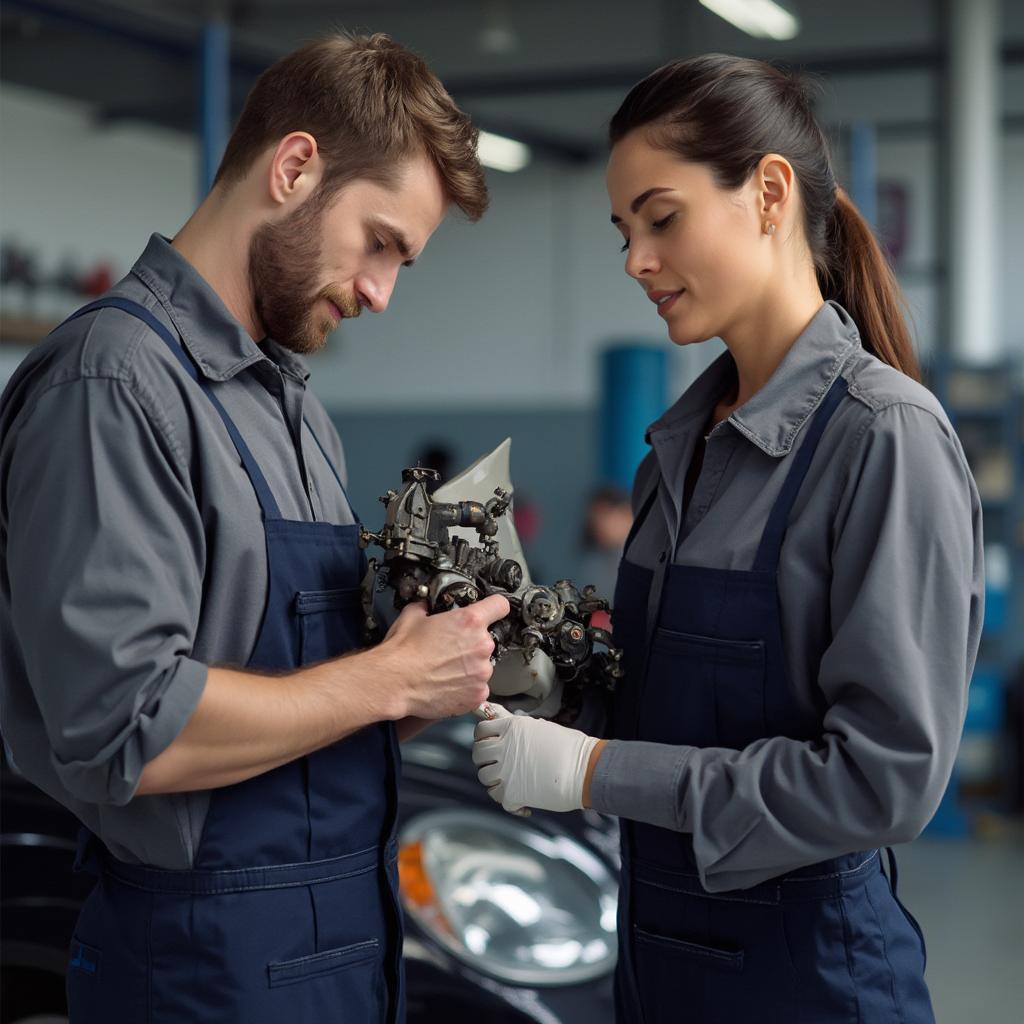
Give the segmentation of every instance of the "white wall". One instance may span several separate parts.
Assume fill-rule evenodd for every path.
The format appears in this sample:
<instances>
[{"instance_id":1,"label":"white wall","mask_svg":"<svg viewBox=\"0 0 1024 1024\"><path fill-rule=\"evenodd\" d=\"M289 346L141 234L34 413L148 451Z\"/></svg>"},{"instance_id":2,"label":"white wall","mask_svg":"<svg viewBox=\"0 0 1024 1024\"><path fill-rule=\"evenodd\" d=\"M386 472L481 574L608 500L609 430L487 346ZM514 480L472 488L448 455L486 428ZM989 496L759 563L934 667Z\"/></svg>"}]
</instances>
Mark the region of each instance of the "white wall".
<instances>
[{"instance_id":1,"label":"white wall","mask_svg":"<svg viewBox=\"0 0 1024 1024\"><path fill-rule=\"evenodd\" d=\"M66 253L83 258L110 256L129 266L154 229L172 233L192 211L198 177L196 144L192 136L136 124L103 128L93 124L88 107L3 83L0 94L0 229L4 237L15 236L53 257Z\"/></svg>"},{"instance_id":2,"label":"white wall","mask_svg":"<svg viewBox=\"0 0 1024 1024\"><path fill-rule=\"evenodd\" d=\"M66 255L88 266L100 259L111 260L119 276L128 270L154 230L172 234L191 213L198 177L196 143L191 136L138 125L98 128L93 124L88 106L2 83L0 87L0 240L14 240L34 251L43 269L51 273ZM40 318L55 321L72 310L45 295L38 298L36 311L26 309L22 294L8 291L2 296L5 316L33 312ZM0 345L0 381L4 381L25 352Z\"/></svg>"},{"instance_id":3,"label":"white wall","mask_svg":"<svg viewBox=\"0 0 1024 1024\"><path fill-rule=\"evenodd\" d=\"M517 175L491 172L492 208L477 226L452 217L440 228L417 267L403 272L389 310L381 316L365 316L331 338L326 353L314 358L314 388L330 407L353 410L411 404L455 409L491 403L503 406L586 407L596 400L598 349L611 340L628 338L666 345L660 321L637 287L623 275L616 233L610 226L601 165L579 169L540 163ZM105 255L126 272L153 230L172 235L190 213L195 199L197 148L192 137L139 126L96 129L85 107L4 84L0 94L0 238L16 238L36 248L43 264L52 267L68 252L86 262ZM878 150L881 176L905 181L912 190L910 266L935 263L936 147L929 139L883 140ZM919 79L878 76L830 83L823 113L831 122L892 115L895 103L906 116L927 116L932 100ZM1018 134L1006 139L1004 265L1007 283L1016 280L1024 268L1024 139ZM913 271L906 282L923 352L932 348L940 280ZM671 351L672 389L677 390L720 349L716 341L698 351ZM1017 315L1012 287L1003 288L1003 335L1017 351L1024 351L1024 319ZM21 353L0 347L0 380L5 378Z\"/></svg>"}]
</instances>

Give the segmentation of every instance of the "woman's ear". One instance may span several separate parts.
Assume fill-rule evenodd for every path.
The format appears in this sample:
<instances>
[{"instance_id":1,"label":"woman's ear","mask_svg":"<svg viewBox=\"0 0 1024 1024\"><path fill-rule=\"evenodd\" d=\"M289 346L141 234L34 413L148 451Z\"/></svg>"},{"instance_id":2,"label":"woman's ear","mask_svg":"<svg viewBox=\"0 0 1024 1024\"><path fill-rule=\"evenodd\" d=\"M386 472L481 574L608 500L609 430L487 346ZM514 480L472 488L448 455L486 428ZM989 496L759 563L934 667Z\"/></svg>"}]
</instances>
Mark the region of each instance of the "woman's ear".
<instances>
[{"instance_id":1,"label":"woman's ear","mask_svg":"<svg viewBox=\"0 0 1024 1024\"><path fill-rule=\"evenodd\" d=\"M792 197L794 193L795 172L789 161L779 154L770 153L764 156L759 163L756 173L761 197L761 218L777 224L781 223L792 204Z\"/></svg>"}]
</instances>

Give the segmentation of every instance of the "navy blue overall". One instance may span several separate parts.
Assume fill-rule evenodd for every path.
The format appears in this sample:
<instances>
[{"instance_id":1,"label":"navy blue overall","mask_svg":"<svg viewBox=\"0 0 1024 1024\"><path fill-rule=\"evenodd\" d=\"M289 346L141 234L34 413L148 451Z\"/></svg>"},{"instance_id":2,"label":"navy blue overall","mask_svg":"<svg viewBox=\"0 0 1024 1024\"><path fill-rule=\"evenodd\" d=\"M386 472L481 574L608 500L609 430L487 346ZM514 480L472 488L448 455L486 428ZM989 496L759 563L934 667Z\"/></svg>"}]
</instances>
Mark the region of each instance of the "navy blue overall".
<instances>
[{"instance_id":1,"label":"navy blue overall","mask_svg":"<svg viewBox=\"0 0 1024 1024\"><path fill-rule=\"evenodd\" d=\"M214 790L192 870L175 871L123 864L111 856L94 837L86 835L80 861L100 876L81 913L72 947L68 983L71 1024L163 1024L168 1021L237 1024L397 1024L404 1019L395 827L399 753L393 725L384 722L364 729L338 743L246 781ZM358 543L358 526L283 520L261 470L211 387L204 382L174 335L141 305L110 297L87 306L75 316L103 306L118 308L150 324L205 392L222 419L259 500L265 526L269 583L264 619L248 667L282 672L342 654L360 645L360 590L366 560Z\"/></svg>"},{"instance_id":2,"label":"navy blue overall","mask_svg":"<svg viewBox=\"0 0 1024 1024\"><path fill-rule=\"evenodd\" d=\"M616 998L618 1024L799 1024L931 1024L933 1018L924 978L924 942L882 871L879 850L857 852L803 868L748 889L711 894L700 884L690 834L622 820L623 861ZM821 736L821 716L800 710L789 688L777 595L777 570L788 518L824 428L845 393L847 383L840 377L814 416L765 527L752 571L739 571L671 564L668 539L656 572L629 562L627 549L657 496L658 482L642 505L621 562L614 603L614 637L624 650L625 679L616 696L611 727L614 738L741 750L760 738L779 736L805 741Z\"/></svg>"}]
</instances>

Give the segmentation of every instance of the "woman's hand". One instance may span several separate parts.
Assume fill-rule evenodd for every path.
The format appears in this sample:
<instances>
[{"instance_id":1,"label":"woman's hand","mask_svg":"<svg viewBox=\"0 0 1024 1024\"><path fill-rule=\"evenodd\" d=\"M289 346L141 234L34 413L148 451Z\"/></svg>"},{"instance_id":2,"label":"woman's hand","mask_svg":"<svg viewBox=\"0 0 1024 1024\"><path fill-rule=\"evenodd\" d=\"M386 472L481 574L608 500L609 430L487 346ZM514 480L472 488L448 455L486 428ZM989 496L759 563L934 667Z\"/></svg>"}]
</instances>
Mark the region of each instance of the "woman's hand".
<instances>
[{"instance_id":1,"label":"woman's hand","mask_svg":"<svg viewBox=\"0 0 1024 1024\"><path fill-rule=\"evenodd\" d=\"M518 813L528 807L557 811L575 810L584 807L584 785L594 750L600 741L581 732L545 720L510 714L502 707L491 702L483 707L495 710L498 716L478 723L474 733L473 759L479 770L478 777L493 799L509 812Z\"/></svg>"}]
</instances>

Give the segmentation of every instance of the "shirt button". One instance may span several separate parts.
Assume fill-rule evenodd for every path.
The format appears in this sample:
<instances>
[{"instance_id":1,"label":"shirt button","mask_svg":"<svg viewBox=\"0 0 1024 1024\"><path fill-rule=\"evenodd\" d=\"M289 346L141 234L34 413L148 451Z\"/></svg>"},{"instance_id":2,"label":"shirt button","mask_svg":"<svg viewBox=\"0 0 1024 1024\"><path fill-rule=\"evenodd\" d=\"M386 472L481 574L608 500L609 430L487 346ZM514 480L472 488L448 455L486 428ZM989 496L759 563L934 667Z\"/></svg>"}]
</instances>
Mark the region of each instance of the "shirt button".
<instances>
[{"instance_id":1,"label":"shirt button","mask_svg":"<svg viewBox=\"0 0 1024 1024\"><path fill-rule=\"evenodd\" d=\"M659 563L664 563L667 558L667 551L661 551L658 558Z\"/></svg>"}]
</instances>

